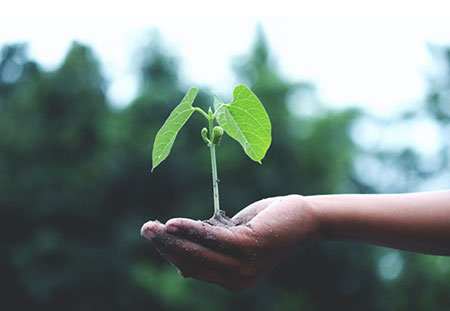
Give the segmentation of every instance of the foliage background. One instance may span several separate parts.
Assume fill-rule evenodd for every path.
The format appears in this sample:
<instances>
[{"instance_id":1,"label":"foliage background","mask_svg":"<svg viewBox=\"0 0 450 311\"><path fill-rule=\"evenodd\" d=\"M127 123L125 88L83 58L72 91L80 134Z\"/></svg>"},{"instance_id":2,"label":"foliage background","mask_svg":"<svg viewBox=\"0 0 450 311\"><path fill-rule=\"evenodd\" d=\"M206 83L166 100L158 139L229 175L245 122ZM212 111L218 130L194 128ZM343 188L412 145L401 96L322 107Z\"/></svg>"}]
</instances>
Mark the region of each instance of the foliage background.
<instances>
[{"instance_id":1,"label":"foliage background","mask_svg":"<svg viewBox=\"0 0 450 311\"><path fill-rule=\"evenodd\" d=\"M139 75L141 83L139 94L129 106L119 109L110 104L105 94L107 84L100 61L88 46L75 42L57 70L46 71L27 56L26 44L4 45L0 58L0 269L1 281L0 302L4 310L131 310L143 308L154 310L413 310L444 310L450 306L450 259L444 257L423 255L352 243L331 243L303 246L270 273L254 288L243 293L233 294L215 286L180 277L139 234L140 226L149 219L166 220L176 216L205 219L212 213L209 152L199 135L205 120L195 115L180 133L170 157L151 175L151 148L156 132L191 84L181 79L179 60L165 48L163 39L155 35L141 55ZM237 78L251 88L265 105L273 124L273 143L261 166L249 161L236 142L225 136L218 150L218 160L222 207L230 214L263 197L286 194L365 193L416 191L425 182L448 177L450 172L450 48L434 48L441 73L431 79L426 101L419 107L388 120L376 118L354 109L331 110L317 99L314 86L306 81L287 81L280 72L260 29L251 51L235 60L234 67ZM429 154L404 145L365 144L363 132L369 126L376 131L420 123L424 120L438 125L441 136L439 153ZM201 91L196 101L204 109L213 102L206 86L199 86Z\"/></svg>"}]
</instances>

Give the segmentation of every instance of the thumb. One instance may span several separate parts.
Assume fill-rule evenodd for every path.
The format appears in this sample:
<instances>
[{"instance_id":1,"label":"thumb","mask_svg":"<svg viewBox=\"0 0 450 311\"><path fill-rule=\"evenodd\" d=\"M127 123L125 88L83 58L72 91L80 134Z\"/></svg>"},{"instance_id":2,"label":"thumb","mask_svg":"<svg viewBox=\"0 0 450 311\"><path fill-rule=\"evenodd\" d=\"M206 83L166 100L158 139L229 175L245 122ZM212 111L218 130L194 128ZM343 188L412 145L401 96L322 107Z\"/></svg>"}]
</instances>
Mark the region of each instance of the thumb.
<instances>
[{"instance_id":1,"label":"thumb","mask_svg":"<svg viewBox=\"0 0 450 311\"><path fill-rule=\"evenodd\" d=\"M235 215L232 219L239 225L248 223L251 220L258 214L273 202L276 198L266 198L253 203L243 209Z\"/></svg>"}]
</instances>

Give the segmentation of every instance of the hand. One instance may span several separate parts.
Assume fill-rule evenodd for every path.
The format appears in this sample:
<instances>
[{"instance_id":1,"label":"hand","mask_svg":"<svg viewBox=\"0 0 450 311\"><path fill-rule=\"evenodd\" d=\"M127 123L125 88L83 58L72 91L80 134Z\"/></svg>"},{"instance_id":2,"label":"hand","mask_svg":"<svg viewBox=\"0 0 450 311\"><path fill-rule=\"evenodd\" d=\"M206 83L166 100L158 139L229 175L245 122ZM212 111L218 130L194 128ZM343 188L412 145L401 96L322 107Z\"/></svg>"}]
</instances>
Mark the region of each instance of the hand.
<instances>
[{"instance_id":1,"label":"hand","mask_svg":"<svg viewBox=\"0 0 450 311\"><path fill-rule=\"evenodd\" d=\"M181 218L171 219L164 225L156 221L151 221L144 224L141 230L141 234L153 242L160 254L175 265L183 277L191 277L203 281L214 283L233 291L245 290L253 286L258 279L272 267L282 260L302 241L315 239L317 235L317 224L311 208L302 196L297 195L269 198L254 203L245 208L232 218L237 225L232 227L214 226L204 222Z\"/></svg>"}]
</instances>

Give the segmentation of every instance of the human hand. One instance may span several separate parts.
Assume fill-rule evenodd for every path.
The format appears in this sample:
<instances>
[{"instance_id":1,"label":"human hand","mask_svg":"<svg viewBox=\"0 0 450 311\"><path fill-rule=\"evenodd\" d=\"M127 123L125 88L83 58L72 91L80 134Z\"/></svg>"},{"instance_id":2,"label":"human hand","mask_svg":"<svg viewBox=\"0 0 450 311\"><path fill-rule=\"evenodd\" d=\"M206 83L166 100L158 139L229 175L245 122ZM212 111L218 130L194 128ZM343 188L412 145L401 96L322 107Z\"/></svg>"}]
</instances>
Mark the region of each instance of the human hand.
<instances>
[{"instance_id":1,"label":"human hand","mask_svg":"<svg viewBox=\"0 0 450 311\"><path fill-rule=\"evenodd\" d=\"M238 291L247 289L254 285L259 278L272 267L281 261L301 242L317 238L317 223L312 210L303 197L298 194L261 200L250 205L242 210L231 219L238 225L229 227L212 225L205 222L182 218L175 218L168 221L165 225L155 221L150 221L144 224L141 230L141 234L150 240L161 254L176 266L183 277L191 277L203 281L214 283L233 291Z\"/></svg>"}]
</instances>

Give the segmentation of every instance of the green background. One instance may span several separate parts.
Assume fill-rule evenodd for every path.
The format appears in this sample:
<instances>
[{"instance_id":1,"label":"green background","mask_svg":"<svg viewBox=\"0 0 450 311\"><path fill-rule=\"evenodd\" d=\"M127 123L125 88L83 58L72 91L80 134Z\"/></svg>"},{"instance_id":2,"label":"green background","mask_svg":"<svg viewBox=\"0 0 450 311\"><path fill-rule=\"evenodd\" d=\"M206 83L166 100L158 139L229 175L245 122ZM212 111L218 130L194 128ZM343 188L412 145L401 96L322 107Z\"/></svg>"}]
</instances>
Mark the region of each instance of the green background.
<instances>
[{"instance_id":1,"label":"green background","mask_svg":"<svg viewBox=\"0 0 450 311\"><path fill-rule=\"evenodd\" d=\"M3 310L334 310L444 310L450 306L450 259L445 257L422 255L353 243L326 243L318 245L304 245L261 280L254 288L242 293L233 294L216 286L180 277L175 268L162 259L150 243L139 235L140 226L149 219L158 219L163 222L172 217L209 218L213 212L209 152L200 136L200 129L207 125L200 115L194 114L179 134L170 157L151 174L151 150L156 132L192 84L180 77L180 60L164 47L161 37L152 37L140 60L140 92L131 104L122 110L110 104L105 94L107 85L99 60L89 47L75 42L60 66L56 70L46 71L28 57L24 44L4 46L0 58L0 274L1 278L0 305ZM449 170L450 113L449 84L450 52L445 48L439 49L446 65L440 67L443 79L436 83L431 80L426 100L416 109L388 120L380 120L355 109L331 110L317 98L314 86L306 81L289 81L280 72L260 30L251 51L237 58L233 67L238 81L249 86L264 104L272 121L273 142L261 166L248 159L237 142L228 137L223 138L217 155L222 207L230 216L250 203L265 197L288 194L366 193L414 191L420 182ZM423 153L405 147L372 150L360 146L355 125L370 121L380 125L414 122L422 115L438 125L444 138L437 165L424 167ZM207 86L197 85L200 91L195 104L205 109L214 102ZM361 163L374 163L383 169L374 180L364 173L366 168ZM220 95L225 102L231 101L231 94Z\"/></svg>"}]
</instances>

